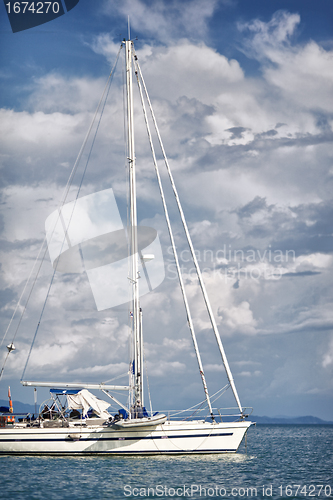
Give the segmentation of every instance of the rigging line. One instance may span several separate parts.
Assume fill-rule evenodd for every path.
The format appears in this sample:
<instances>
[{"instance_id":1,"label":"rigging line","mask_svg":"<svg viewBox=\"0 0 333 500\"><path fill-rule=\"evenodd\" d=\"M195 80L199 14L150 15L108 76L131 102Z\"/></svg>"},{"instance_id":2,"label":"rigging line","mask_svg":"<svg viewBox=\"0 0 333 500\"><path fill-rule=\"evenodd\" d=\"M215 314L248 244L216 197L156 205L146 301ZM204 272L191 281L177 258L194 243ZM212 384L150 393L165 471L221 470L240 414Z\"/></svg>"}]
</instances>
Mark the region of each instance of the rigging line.
<instances>
[{"instance_id":1,"label":"rigging line","mask_svg":"<svg viewBox=\"0 0 333 500\"><path fill-rule=\"evenodd\" d=\"M120 52L122 45L121 45L117 55L116 60L109 76L101 98L98 105L93 121L89 129L89 133L86 137L85 144L87 141L90 133L100 107L102 103L102 108L92 142L86 163L80 182L71 214L63 239L60 254L61 254L64 245L75 208L82 186L83 181L87 170L88 165L99 128L112 82L113 80L114 70L118 61ZM59 258L56 263L50 283L42 309L35 333L33 338L25 365L22 374L21 379L22 381L31 355L31 354L45 309L57 269L59 262ZM82 154L84 148L82 146L80 153ZM59 215L57 221L60 216L60 208L59 211ZM65 199L63 203L64 205ZM53 230L54 232L55 226Z\"/></svg>"},{"instance_id":2,"label":"rigging line","mask_svg":"<svg viewBox=\"0 0 333 500\"><path fill-rule=\"evenodd\" d=\"M128 375L128 372L125 372L125 373L118 375L112 378L102 382L101 384L107 384L115 380L123 377Z\"/></svg>"},{"instance_id":3,"label":"rigging line","mask_svg":"<svg viewBox=\"0 0 333 500\"><path fill-rule=\"evenodd\" d=\"M198 410L206 400L205 399L200 402L184 410L175 410L175 413L172 413L172 417L173 416L186 412L193 410L197 407L199 407ZM216 396L217 396L213 402L214 402L226 391L230 385L229 382L228 384L217 391L211 396L211 400ZM221 391L222 394L218 395Z\"/></svg>"},{"instance_id":4,"label":"rigging line","mask_svg":"<svg viewBox=\"0 0 333 500\"><path fill-rule=\"evenodd\" d=\"M211 395L211 402L214 404L226 391L230 386L229 382L228 384L215 393L212 397ZM191 416L195 415L197 413L202 410L204 410L208 407L203 407L203 403L206 402L203 400L201 404L199 402L198 408L195 410L193 412ZM216 396L216 397L213 396L217 395ZM187 420L189 418L188 416Z\"/></svg>"},{"instance_id":5,"label":"rigging line","mask_svg":"<svg viewBox=\"0 0 333 500\"><path fill-rule=\"evenodd\" d=\"M5 358L0 374L0 380L1 380L5 367L8 357L10 353L10 351L8 351Z\"/></svg>"},{"instance_id":6,"label":"rigging line","mask_svg":"<svg viewBox=\"0 0 333 500\"><path fill-rule=\"evenodd\" d=\"M187 420L192 417L196 414L200 412L205 410L207 407L202 405L207 401L204 400L189 408L184 410L176 411L175 412L170 414L172 418L173 417L174 417L193 410L192 414L188 416L183 418L183 420ZM215 393L211 396L211 400L213 403L223 395L230 386L229 382L227 385L220 389ZM219 414L219 409L215 408L213 409L217 409L217 410ZM216 396L215 398L213 397Z\"/></svg>"},{"instance_id":7,"label":"rigging line","mask_svg":"<svg viewBox=\"0 0 333 500\"><path fill-rule=\"evenodd\" d=\"M84 170L82 175L81 178L80 184L77 192L73 209L72 214L73 214L75 207L75 205L78 199L82 186L83 182L87 169L98 132L101 122L102 118L105 108L107 100L110 90L113 79L113 73L111 73L109 78L108 81L108 86L107 90L102 107L99 118L94 135L89 152ZM70 222L69 222L65 233L65 237L67 237L68 230L69 228ZM119 59L117 57L115 64L116 65L118 60ZM118 53L118 57L119 57L120 50Z\"/></svg>"},{"instance_id":8,"label":"rigging line","mask_svg":"<svg viewBox=\"0 0 333 500\"><path fill-rule=\"evenodd\" d=\"M219 399L229 388L230 387L230 383L227 384L216 393L212 396L214 397L216 395L216 396L213 401L213 403Z\"/></svg>"},{"instance_id":9,"label":"rigging line","mask_svg":"<svg viewBox=\"0 0 333 500\"><path fill-rule=\"evenodd\" d=\"M20 316L19 321L12 339L13 344L17 334L25 312L36 282L47 251L47 245L46 247L38 269L36 274L28 296L23 310ZM7 330L8 331L10 325L18 308L21 301L26 288L31 277L34 269L44 245L46 240L44 240L36 259L30 274L26 282L24 289L18 302L13 315L10 323ZM1 380L10 351L9 350L3 364L0 375L0 380Z\"/></svg>"},{"instance_id":10,"label":"rigging line","mask_svg":"<svg viewBox=\"0 0 333 500\"><path fill-rule=\"evenodd\" d=\"M31 270L28 278L25 283L23 290L17 303L11 318L4 335L1 341L0 345L0 349L6 337L13 320L20 305L23 297L34 270L46 240L46 238L45 237L41 245L38 254L34 262L33 266ZM17 331L17 329L12 340L12 342L14 342ZM40 269L39 267L37 274L38 275Z\"/></svg>"},{"instance_id":11,"label":"rigging line","mask_svg":"<svg viewBox=\"0 0 333 500\"><path fill-rule=\"evenodd\" d=\"M172 229L167 207L160 175L152 139L145 106L143 94L138 72L139 66L136 55L134 58L134 64L137 69L135 72L139 89L142 107L151 150L157 179L168 229L174 256L176 266L180 285L186 312L189 327L196 355L204 391L212 419L214 420L213 411L211 405L205 376L195 332L192 318L181 272Z\"/></svg>"},{"instance_id":12,"label":"rigging line","mask_svg":"<svg viewBox=\"0 0 333 500\"><path fill-rule=\"evenodd\" d=\"M113 77L114 71L119 58L120 52L122 48L122 44L121 44L114 64L109 75L101 96L100 100L98 104L93 118L80 150L76 160L71 174L67 183L67 185L72 183L73 178L84 150L97 116L101 105L104 99L105 92L107 91L111 77ZM63 206L67 198L69 190L69 186L66 193L65 198L61 204L61 208Z\"/></svg>"},{"instance_id":13,"label":"rigging line","mask_svg":"<svg viewBox=\"0 0 333 500\"><path fill-rule=\"evenodd\" d=\"M152 405L151 396L149 382L147 367L147 363L145 355L144 344L143 345L143 354L144 366L144 370L146 375L147 387L148 396L150 408L150 413L152 417L153 415Z\"/></svg>"},{"instance_id":14,"label":"rigging line","mask_svg":"<svg viewBox=\"0 0 333 500\"><path fill-rule=\"evenodd\" d=\"M197 274L206 307L220 352L222 359L236 402L241 413L243 412L236 387L222 343L214 316L200 269L186 221L175 184L173 177L165 151L161 136L158 128L154 112L152 108L150 100L141 71L139 64L137 65L145 92L146 98L150 108L151 114L161 149L166 167L177 204L183 226Z\"/></svg>"},{"instance_id":15,"label":"rigging line","mask_svg":"<svg viewBox=\"0 0 333 500\"><path fill-rule=\"evenodd\" d=\"M204 403L204 401L203 401L201 406L200 406L192 412L192 414L188 416L183 418L183 421L185 421L192 417L202 410L206 408L206 406L203 407Z\"/></svg>"},{"instance_id":16,"label":"rigging line","mask_svg":"<svg viewBox=\"0 0 333 500\"><path fill-rule=\"evenodd\" d=\"M110 79L114 72L122 47L121 43L116 59L116 61L112 69L95 112L94 116L82 145L75 162L68 180L64 189L60 204L58 206L58 213L65 203L75 174L80 160L88 139L97 115L106 90L109 84ZM1 347L6 337L14 318L23 298L25 292L45 243L46 241L46 236L45 236L28 278L16 306L7 328L0 344ZM15 338L29 301L43 262L47 251L47 246L45 251L29 294L20 318L19 323L14 335L13 342ZM51 236L52 237L59 218L59 214L55 224ZM0 377L0 380L3 372L4 366L3 366ZM8 355L5 360L5 365Z\"/></svg>"},{"instance_id":17,"label":"rigging line","mask_svg":"<svg viewBox=\"0 0 333 500\"><path fill-rule=\"evenodd\" d=\"M30 357L37 335L39 329L42 316L43 316L47 301L53 282L55 275L56 269L55 269L52 275L52 276L47 293L46 298L44 302L39 320L37 326L30 348L26 362L22 373L21 380L22 382Z\"/></svg>"},{"instance_id":18,"label":"rigging line","mask_svg":"<svg viewBox=\"0 0 333 500\"><path fill-rule=\"evenodd\" d=\"M18 302L17 303L11 318L4 335L1 341L0 345L0 349L6 337L12 322L20 305L23 296L30 280L39 257L42 250L45 242L45 237L40 248L37 256L34 262L33 266L31 270L28 278L25 283L25 285L22 292Z\"/></svg>"}]
</instances>

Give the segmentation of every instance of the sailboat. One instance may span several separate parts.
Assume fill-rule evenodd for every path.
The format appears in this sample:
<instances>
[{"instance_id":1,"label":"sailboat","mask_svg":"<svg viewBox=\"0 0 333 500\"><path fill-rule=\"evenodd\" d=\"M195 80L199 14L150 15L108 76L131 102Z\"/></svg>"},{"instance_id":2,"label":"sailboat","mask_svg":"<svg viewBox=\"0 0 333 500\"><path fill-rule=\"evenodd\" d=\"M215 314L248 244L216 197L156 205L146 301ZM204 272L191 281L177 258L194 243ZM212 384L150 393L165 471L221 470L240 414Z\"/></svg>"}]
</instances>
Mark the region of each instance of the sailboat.
<instances>
[{"instance_id":1,"label":"sailboat","mask_svg":"<svg viewBox=\"0 0 333 500\"><path fill-rule=\"evenodd\" d=\"M37 416L23 418L13 422L12 414L3 411L0 432L0 454L58 454L69 455L92 454L130 455L236 453L252 422L248 420L248 414L241 404L214 317L170 167L165 152L155 116L134 47L133 40L123 40L121 47L125 51L126 74L128 163L129 173L129 205L130 221L128 233L129 243L130 274L127 278L131 288L131 355L128 386L110 384L47 382L22 380L22 385L30 387L49 387L53 404L44 406ZM189 416L180 412L175 416L168 412L163 413L148 411L144 405L143 376L143 333L139 286L140 242L137 219L136 190L136 161L134 135L133 81L135 76L137 81L158 183L177 270L189 328L198 365L207 413L202 418L193 406ZM145 102L149 108L163 156L197 274L198 279L228 380L236 402L236 410L231 420L225 419L220 410L216 411L212 406L188 300L182 275L151 134ZM122 404L114 394L114 390L128 392L127 404ZM109 401L95 397L91 390L100 390L108 397ZM110 400L119 406L117 415L109 414ZM55 266L62 265L59 258L54 257ZM65 235L68 240L69 231Z\"/></svg>"}]
</instances>

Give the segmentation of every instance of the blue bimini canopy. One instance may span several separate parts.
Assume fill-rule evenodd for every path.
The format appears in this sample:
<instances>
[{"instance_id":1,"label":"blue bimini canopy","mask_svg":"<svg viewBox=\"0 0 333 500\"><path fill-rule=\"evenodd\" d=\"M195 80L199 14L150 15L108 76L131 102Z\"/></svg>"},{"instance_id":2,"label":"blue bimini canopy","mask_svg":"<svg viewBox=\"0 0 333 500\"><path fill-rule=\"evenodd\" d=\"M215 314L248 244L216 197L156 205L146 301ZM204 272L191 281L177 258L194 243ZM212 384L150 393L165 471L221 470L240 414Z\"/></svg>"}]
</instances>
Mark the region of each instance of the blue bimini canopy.
<instances>
[{"instance_id":1,"label":"blue bimini canopy","mask_svg":"<svg viewBox=\"0 0 333 500\"><path fill-rule=\"evenodd\" d=\"M54 388L50 389L50 391L52 394L61 395L72 395L76 394L82 390L83 389L61 389Z\"/></svg>"}]
</instances>

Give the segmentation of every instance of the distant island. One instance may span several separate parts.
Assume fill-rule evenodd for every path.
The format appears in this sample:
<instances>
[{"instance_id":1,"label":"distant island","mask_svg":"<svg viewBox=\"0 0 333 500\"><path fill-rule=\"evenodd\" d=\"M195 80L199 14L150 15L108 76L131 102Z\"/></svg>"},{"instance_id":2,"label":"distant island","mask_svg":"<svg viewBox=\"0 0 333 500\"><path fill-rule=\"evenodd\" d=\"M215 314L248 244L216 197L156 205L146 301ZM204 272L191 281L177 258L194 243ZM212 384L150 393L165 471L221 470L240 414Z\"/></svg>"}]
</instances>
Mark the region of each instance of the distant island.
<instances>
[{"instance_id":1,"label":"distant island","mask_svg":"<svg viewBox=\"0 0 333 500\"><path fill-rule=\"evenodd\" d=\"M249 418L258 424L293 424L302 425L300 424L309 425L333 425L333 421L326 421L314 416L308 416L290 417L286 416L280 417L275 417L259 416L251 415Z\"/></svg>"},{"instance_id":2,"label":"distant island","mask_svg":"<svg viewBox=\"0 0 333 500\"><path fill-rule=\"evenodd\" d=\"M333 421L326 421L314 416L308 416L290 417L286 416L272 417L264 416L250 415L250 420L259 424L277 424L281 425L285 424L310 425L333 425ZM13 401L13 407L15 413L26 413L35 414L35 406L30 404L23 403L18 401ZM0 406L8 407L8 400L0 400ZM39 410L39 403L37 406L37 413Z\"/></svg>"}]
</instances>

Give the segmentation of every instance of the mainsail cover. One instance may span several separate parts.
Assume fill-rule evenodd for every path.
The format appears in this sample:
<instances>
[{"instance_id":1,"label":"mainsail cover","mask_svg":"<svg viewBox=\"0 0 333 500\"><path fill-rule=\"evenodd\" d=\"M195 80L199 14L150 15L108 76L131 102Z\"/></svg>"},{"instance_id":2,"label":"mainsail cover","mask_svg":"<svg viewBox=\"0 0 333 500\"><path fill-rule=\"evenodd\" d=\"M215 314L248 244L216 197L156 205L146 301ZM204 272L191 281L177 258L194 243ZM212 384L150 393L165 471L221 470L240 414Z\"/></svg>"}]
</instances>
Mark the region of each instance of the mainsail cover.
<instances>
[{"instance_id":1,"label":"mainsail cover","mask_svg":"<svg viewBox=\"0 0 333 500\"><path fill-rule=\"evenodd\" d=\"M110 403L100 399L95 396L86 389L84 389L76 394L67 394L67 400L68 408L73 409L83 409L83 416L86 416L89 408L92 408L97 415L102 418L108 419L111 415L108 413L107 409L110 405Z\"/></svg>"}]
</instances>

